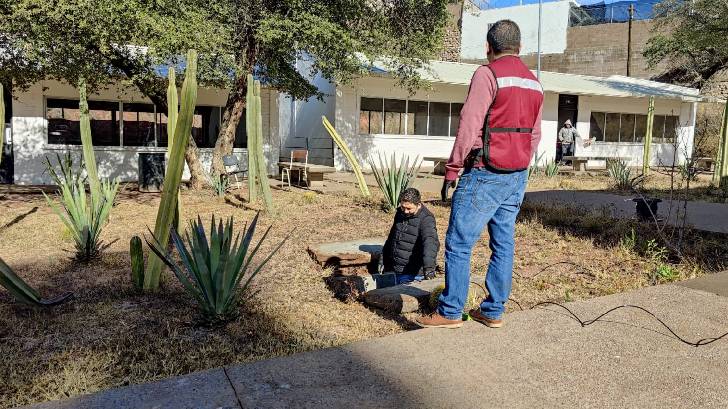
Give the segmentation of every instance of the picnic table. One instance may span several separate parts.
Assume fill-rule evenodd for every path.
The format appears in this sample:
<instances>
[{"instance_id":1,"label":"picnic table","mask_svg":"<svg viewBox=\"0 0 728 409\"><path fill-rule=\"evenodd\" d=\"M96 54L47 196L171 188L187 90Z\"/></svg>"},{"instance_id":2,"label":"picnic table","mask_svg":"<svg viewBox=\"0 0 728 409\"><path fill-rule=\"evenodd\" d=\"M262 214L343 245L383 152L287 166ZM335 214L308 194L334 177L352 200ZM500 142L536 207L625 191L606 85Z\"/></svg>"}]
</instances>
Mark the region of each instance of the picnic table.
<instances>
[{"instance_id":1,"label":"picnic table","mask_svg":"<svg viewBox=\"0 0 728 409\"><path fill-rule=\"evenodd\" d=\"M445 166L450 157L423 157L423 161L430 161L434 162L433 174L442 176L446 174Z\"/></svg>"},{"instance_id":2,"label":"picnic table","mask_svg":"<svg viewBox=\"0 0 728 409\"><path fill-rule=\"evenodd\" d=\"M337 170L334 167L322 165L310 164L300 162L280 161L278 163L279 173L284 168L289 168L299 175L298 179L297 179L300 184L300 171L306 170L305 171L307 179L306 181L308 187L323 187L324 174L329 173L333 173Z\"/></svg>"},{"instance_id":3,"label":"picnic table","mask_svg":"<svg viewBox=\"0 0 728 409\"><path fill-rule=\"evenodd\" d=\"M715 162L716 162L714 158L706 157L695 158L695 166L699 168L703 169L709 172L714 172L715 170Z\"/></svg>"},{"instance_id":4,"label":"picnic table","mask_svg":"<svg viewBox=\"0 0 728 409\"><path fill-rule=\"evenodd\" d=\"M564 156L562 159L565 161L571 161L572 165L574 171L579 172L586 171L586 166L589 160L602 160L608 163L611 161L626 161L631 158L625 157L621 157L589 156Z\"/></svg>"}]
</instances>

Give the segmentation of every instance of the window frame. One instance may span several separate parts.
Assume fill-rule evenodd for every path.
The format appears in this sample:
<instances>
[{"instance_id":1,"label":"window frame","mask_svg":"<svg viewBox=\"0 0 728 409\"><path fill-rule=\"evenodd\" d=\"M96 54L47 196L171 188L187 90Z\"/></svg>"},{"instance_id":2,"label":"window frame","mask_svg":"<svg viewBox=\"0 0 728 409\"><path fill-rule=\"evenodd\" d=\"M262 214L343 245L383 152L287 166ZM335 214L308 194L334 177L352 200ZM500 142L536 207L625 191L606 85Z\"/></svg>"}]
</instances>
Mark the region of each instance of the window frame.
<instances>
[{"instance_id":1,"label":"window frame","mask_svg":"<svg viewBox=\"0 0 728 409\"><path fill-rule=\"evenodd\" d=\"M409 98L402 98L394 97L390 98L367 95L357 95L357 103L356 107L358 122L362 112L362 99L373 99L382 101L382 110L381 114L382 118L381 133L361 133L361 125L357 125L357 135L362 136L402 138L414 138L425 139L440 138L455 139L457 132L456 128L453 133L452 124L453 105L464 105L465 102L456 102L451 100L443 101L434 101L429 99ZM402 125L403 133L399 134L392 134L384 132L386 128L385 121L386 110L385 108L387 100L398 101L405 101L405 111L403 116L404 120ZM427 107L426 134L409 133L410 111L410 101L421 103L427 103ZM432 103L444 104L448 104L448 112L447 123L448 135L430 135ZM371 131L371 114L369 120L369 128Z\"/></svg>"},{"instance_id":2,"label":"window frame","mask_svg":"<svg viewBox=\"0 0 728 409\"><path fill-rule=\"evenodd\" d=\"M589 134L591 138L591 118L594 113L604 115L604 123L602 129L602 134L601 139L597 138L594 143L599 144L613 144L636 145L643 145L644 141L637 141L637 117L641 115L645 115L644 113L624 112L617 112L602 110L590 110L589 113L590 117L589 124ZM620 122L618 138L618 141L606 141L606 135L607 119L610 114L615 115L619 115ZM622 116L629 115L634 116L633 131L633 141L622 141ZM666 128L664 124L661 137L655 134L655 130L653 127L653 141L658 138L662 141L660 142L655 142L652 144L674 144L675 141L665 141L664 137ZM655 114L655 117L660 116L664 118L665 125L667 122L667 118L674 117L677 124L680 125L680 119L679 115L671 114ZM678 138L678 133L676 132L674 137Z\"/></svg>"}]
</instances>

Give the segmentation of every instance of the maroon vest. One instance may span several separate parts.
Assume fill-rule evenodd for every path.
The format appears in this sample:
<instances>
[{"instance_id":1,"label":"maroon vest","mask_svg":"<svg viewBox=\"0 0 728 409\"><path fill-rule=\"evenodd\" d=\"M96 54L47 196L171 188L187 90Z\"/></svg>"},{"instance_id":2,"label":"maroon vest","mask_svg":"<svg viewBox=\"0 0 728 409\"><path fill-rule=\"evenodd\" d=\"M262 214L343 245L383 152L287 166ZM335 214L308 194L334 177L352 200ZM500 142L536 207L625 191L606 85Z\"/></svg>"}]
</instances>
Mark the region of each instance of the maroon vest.
<instances>
[{"instance_id":1,"label":"maroon vest","mask_svg":"<svg viewBox=\"0 0 728 409\"><path fill-rule=\"evenodd\" d=\"M519 171L528 168L533 154L531 146L533 128L544 99L542 86L525 64L517 56L504 56L485 66L493 72L497 82L497 88L495 96L486 116L483 132L483 143L482 160L484 164L497 170L508 171Z\"/></svg>"}]
</instances>

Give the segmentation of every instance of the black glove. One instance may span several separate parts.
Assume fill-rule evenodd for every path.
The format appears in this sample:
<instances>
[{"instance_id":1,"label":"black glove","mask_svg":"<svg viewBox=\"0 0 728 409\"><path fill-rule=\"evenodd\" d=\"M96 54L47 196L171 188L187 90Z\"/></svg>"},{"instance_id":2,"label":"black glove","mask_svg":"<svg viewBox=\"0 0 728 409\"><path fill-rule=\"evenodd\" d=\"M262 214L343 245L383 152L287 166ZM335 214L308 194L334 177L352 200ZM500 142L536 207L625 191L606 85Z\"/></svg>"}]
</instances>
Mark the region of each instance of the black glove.
<instances>
[{"instance_id":1,"label":"black glove","mask_svg":"<svg viewBox=\"0 0 728 409\"><path fill-rule=\"evenodd\" d=\"M453 181L444 180L443 185L441 191L441 199L443 202L447 200L448 196L448 191L450 187L455 188L456 184L456 183L453 179Z\"/></svg>"},{"instance_id":2,"label":"black glove","mask_svg":"<svg viewBox=\"0 0 728 409\"><path fill-rule=\"evenodd\" d=\"M426 270L424 273L424 279L427 280L434 279L435 277L435 271L433 270Z\"/></svg>"}]
</instances>

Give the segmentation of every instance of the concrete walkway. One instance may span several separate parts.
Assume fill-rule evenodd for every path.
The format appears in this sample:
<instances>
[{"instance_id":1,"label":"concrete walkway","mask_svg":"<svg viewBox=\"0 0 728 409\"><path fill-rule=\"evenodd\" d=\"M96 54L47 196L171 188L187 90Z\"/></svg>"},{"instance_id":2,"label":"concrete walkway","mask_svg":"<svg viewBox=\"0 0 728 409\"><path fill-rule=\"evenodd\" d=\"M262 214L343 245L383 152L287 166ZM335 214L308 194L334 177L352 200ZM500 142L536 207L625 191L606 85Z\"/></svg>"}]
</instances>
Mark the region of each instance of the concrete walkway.
<instances>
[{"instance_id":1,"label":"concrete walkway","mask_svg":"<svg viewBox=\"0 0 728 409\"><path fill-rule=\"evenodd\" d=\"M156 383L107 391L66 401L37 404L34 409L89 408L378 408L387 407L410 408L487 408L491 407L530 408L578 407L585 408L680 408L685 407L728 408L728 339L697 348L680 343L647 314L634 310L619 310L594 325L583 327L554 306L509 314L504 328L495 330L470 321L459 330L425 329L334 348L193 374ZM728 298L678 285L664 285L567 305L584 319L593 318L610 308L624 304L636 304L646 307L663 319L679 334L691 340L719 336L728 331Z\"/></svg>"},{"instance_id":2,"label":"concrete walkway","mask_svg":"<svg viewBox=\"0 0 728 409\"><path fill-rule=\"evenodd\" d=\"M526 193L525 201L532 203L538 203L577 206L582 206L596 210L606 209L615 217L633 217L635 213L635 204L632 200L633 196L624 196L608 193L584 191L550 190L548 191L532 191ZM690 201L687 207L687 223L699 230L722 233L728 233L728 204ZM658 206L658 215L665 220L674 225L677 221L676 215L680 204L676 202L671 206L670 201L665 200Z\"/></svg>"}]
</instances>

